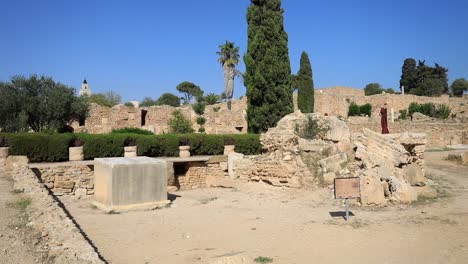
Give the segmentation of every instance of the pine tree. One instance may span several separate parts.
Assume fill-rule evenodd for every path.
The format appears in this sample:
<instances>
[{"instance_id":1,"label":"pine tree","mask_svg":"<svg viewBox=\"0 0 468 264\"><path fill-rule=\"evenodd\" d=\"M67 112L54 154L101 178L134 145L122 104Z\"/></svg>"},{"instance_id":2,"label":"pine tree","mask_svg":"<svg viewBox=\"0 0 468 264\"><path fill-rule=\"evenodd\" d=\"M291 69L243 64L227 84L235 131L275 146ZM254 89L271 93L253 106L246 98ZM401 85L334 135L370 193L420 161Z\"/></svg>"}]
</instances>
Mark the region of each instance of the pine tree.
<instances>
[{"instance_id":1,"label":"pine tree","mask_svg":"<svg viewBox=\"0 0 468 264\"><path fill-rule=\"evenodd\" d=\"M302 113L312 113L314 109L314 85L313 81L311 64L307 53L302 51L300 62L300 67L295 84L298 89L298 107Z\"/></svg>"},{"instance_id":2,"label":"pine tree","mask_svg":"<svg viewBox=\"0 0 468 264\"><path fill-rule=\"evenodd\" d=\"M404 86L405 93L410 93L411 89L416 88L417 84L416 75L416 61L412 58L406 58L404 62L402 69L402 73L400 83L400 87Z\"/></svg>"},{"instance_id":3,"label":"pine tree","mask_svg":"<svg viewBox=\"0 0 468 264\"><path fill-rule=\"evenodd\" d=\"M284 29L283 20L283 10L281 7L281 0L251 0L251 4L248 10L247 16L248 28L248 49L244 59L246 66L246 71L244 81L247 91L248 102L247 115L249 127L249 132L258 133L266 131L269 127L274 127L281 118L293 111L290 61L288 47L288 36Z\"/></svg>"}]
</instances>

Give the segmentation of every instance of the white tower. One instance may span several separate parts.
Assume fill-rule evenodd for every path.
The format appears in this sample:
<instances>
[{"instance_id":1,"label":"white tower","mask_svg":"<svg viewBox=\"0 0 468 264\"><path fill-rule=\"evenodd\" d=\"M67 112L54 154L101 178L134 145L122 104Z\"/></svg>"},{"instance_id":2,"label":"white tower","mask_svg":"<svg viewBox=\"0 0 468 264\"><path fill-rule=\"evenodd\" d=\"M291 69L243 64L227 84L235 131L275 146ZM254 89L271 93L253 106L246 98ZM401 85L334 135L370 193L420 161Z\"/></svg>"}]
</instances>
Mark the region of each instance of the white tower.
<instances>
[{"instance_id":1,"label":"white tower","mask_svg":"<svg viewBox=\"0 0 468 264\"><path fill-rule=\"evenodd\" d=\"M90 96L91 94L91 89L90 91L89 86L85 78L84 80L81 87L79 94L81 96Z\"/></svg>"}]
</instances>

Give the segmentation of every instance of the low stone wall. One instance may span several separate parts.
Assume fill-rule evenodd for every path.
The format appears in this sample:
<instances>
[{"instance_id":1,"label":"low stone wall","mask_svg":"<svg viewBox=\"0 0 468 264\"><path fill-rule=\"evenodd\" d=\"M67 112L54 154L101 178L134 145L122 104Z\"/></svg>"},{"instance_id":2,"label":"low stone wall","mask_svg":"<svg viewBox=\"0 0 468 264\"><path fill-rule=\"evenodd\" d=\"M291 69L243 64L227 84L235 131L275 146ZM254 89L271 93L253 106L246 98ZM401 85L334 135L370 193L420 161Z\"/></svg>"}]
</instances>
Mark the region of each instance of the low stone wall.
<instances>
[{"instance_id":1,"label":"low stone wall","mask_svg":"<svg viewBox=\"0 0 468 264\"><path fill-rule=\"evenodd\" d=\"M464 144L468 144L468 123L439 122L431 123L420 123L407 120L406 121L388 122L390 133L403 133L407 132L414 133L425 133L427 140L427 147L444 147L448 145ZM379 122L373 122L370 120L366 121L361 118L355 119L348 119L348 125L353 133L359 133L363 131L363 129L369 129L376 132L381 132L381 126Z\"/></svg>"},{"instance_id":2,"label":"low stone wall","mask_svg":"<svg viewBox=\"0 0 468 264\"><path fill-rule=\"evenodd\" d=\"M219 162L209 162L191 162L187 163L188 169L184 175L175 175L175 181L168 182L168 186L172 185L173 186L179 185L179 190L185 190L199 188L209 187L211 182L213 178L224 178L228 176L227 170L227 166L223 169Z\"/></svg>"},{"instance_id":3,"label":"low stone wall","mask_svg":"<svg viewBox=\"0 0 468 264\"><path fill-rule=\"evenodd\" d=\"M50 195L44 184L39 181L37 177L28 166L27 161L27 157L13 156L9 156L6 162L6 173L13 178L15 190L21 191L32 200L31 205L26 208L29 223L27 225L42 234L42 238L46 245L45 247L48 251L48 263L55 263L59 264L63 263L78 264L97 264L104 263L88 240L86 240L81 231L54 198Z\"/></svg>"},{"instance_id":4,"label":"low stone wall","mask_svg":"<svg viewBox=\"0 0 468 264\"><path fill-rule=\"evenodd\" d=\"M84 164L81 162L67 162L65 163L32 164L28 164L29 167L46 187L55 195L59 196L64 195L72 195L78 198L94 195L94 166L90 164Z\"/></svg>"}]
</instances>

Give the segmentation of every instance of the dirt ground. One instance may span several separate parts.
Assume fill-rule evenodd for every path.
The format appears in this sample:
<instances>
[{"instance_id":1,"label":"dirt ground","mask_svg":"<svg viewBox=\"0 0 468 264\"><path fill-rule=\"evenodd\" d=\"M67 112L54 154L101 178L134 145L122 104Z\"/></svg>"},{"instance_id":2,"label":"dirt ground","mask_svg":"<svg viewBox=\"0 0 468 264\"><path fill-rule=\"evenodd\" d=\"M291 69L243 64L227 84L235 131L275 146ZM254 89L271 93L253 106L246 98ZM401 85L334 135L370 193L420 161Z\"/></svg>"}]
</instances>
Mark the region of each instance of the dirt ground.
<instances>
[{"instance_id":1,"label":"dirt ground","mask_svg":"<svg viewBox=\"0 0 468 264\"><path fill-rule=\"evenodd\" d=\"M13 191L13 183L10 177L9 179L0 169L0 263L5 264L19 264L44 263L44 254L39 247L39 241L36 234L26 227L27 220L27 216L24 210L31 201L25 198L24 196Z\"/></svg>"},{"instance_id":2,"label":"dirt ground","mask_svg":"<svg viewBox=\"0 0 468 264\"><path fill-rule=\"evenodd\" d=\"M89 200L75 200L63 198L66 206L109 263L123 264L130 263L212 263L226 256L242 256L250 261L260 256L271 258L276 263L468 263L468 166L457 165L443 160L449 152L428 152L426 174L441 195L437 200L423 199L410 206L393 206L381 208L360 208L353 205L351 209L355 216L347 223L342 217L332 217L329 212L344 211L341 201L334 200L330 189L311 191L277 188L257 183L242 183L233 188L211 188L177 192L177 197L170 208L148 211L117 214L106 214L92 207Z\"/></svg>"}]
</instances>

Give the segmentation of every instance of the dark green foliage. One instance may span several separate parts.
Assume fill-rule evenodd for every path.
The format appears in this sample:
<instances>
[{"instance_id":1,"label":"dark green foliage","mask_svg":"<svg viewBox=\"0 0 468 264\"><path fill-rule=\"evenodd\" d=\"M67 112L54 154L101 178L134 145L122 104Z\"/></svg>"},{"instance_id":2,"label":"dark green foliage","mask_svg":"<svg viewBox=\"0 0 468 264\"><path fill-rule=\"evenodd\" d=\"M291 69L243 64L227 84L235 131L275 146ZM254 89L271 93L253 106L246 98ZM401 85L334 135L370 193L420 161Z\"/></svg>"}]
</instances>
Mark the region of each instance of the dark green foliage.
<instances>
[{"instance_id":1,"label":"dark green foliage","mask_svg":"<svg viewBox=\"0 0 468 264\"><path fill-rule=\"evenodd\" d=\"M133 134L69 134L19 133L0 133L0 138L4 138L9 141L10 150L12 155L23 155L28 156L31 162L55 162L68 160L68 146L84 145L84 149L85 159L90 160L101 157L119 157L123 156L124 146L137 145L138 156L161 157L173 157L179 155L179 146L182 138L186 140L191 147L191 151L193 155L218 155L223 154L225 138L235 139L236 151L247 155L261 154L262 148L259 139L259 135L253 134L231 135L182 134L147 135Z\"/></svg>"},{"instance_id":2,"label":"dark green foliage","mask_svg":"<svg viewBox=\"0 0 468 264\"><path fill-rule=\"evenodd\" d=\"M312 113L314 109L314 86L312 74L312 70L309 58L307 52L302 52L301 56L300 65L300 69L298 73L297 77L294 77L294 83L298 90L298 107L302 113Z\"/></svg>"},{"instance_id":3,"label":"dark green foliage","mask_svg":"<svg viewBox=\"0 0 468 264\"><path fill-rule=\"evenodd\" d=\"M407 58L407 60L406 58L402 67L402 73L400 81L400 89L403 85L405 93L409 93L412 89L417 87L416 63L416 61L412 58Z\"/></svg>"},{"instance_id":4,"label":"dark green foliage","mask_svg":"<svg viewBox=\"0 0 468 264\"><path fill-rule=\"evenodd\" d=\"M195 113L199 115L203 115L206 107L206 103L202 101L197 101L197 103L194 103L192 106L193 109Z\"/></svg>"},{"instance_id":5,"label":"dark green foliage","mask_svg":"<svg viewBox=\"0 0 468 264\"><path fill-rule=\"evenodd\" d=\"M355 104L357 103L352 102L349 107L348 114L348 116L360 116L360 109L359 105Z\"/></svg>"},{"instance_id":6,"label":"dark green foliage","mask_svg":"<svg viewBox=\"0 0 468 264\"><path fill-rule=\"evenodd\" d=\"M121 96L115 93L116 92L108 91L110 92L93 94L89 96L85 96L85 97L89 103L95 103L102 106L111 107L116 106L114 105L120 104L121 100Z\"/></svg>"},{"instance_id":7,"label":"dark green foliage","mask_svg":"<svg viewBox=\"0 0 468 264\"><path fill-rule=\"evenodd\" d=\"M147 107L154 106L158 105L158 101L156 100L154 100L150 97L145 97L142 102L141 102L139 106L142 107ZM179 98L178 98L179 100L181 99Z\"/></svg>"},{"instance_id":8,"label":"dark green foliage","mask_svg":"<svg viewBox=\"0 0 468 264\"><path fill-rule=\"evenodd\" d=\"M154 133L150 131L144 129L129 127L125 127L127 128L114 129L113 128L112 133L123 134L132 134L149 135L154 135Z\"/></svg>"},{"instance_id":9,"label":"dark green foliage","mask_svg":"<svg viewBox=\"0 0 468 264\"><path fill-rule=\"evenodd\" d=\"M399 111L399 115L398 119L405 120L407 119L408 115L408 110L406 109L401 110Z\"/></svg>"},{"instance_id":10,"label":"dark green foliage","mask_svg":"<svg viewBox=\"0 0 468 264\"><path fill-rule=\"evenodd\" d=\"M203 92L200 87L190 82L185 81L181 83L175 88L181 93L183 93L183 97L180 98L184 100L184 104L190 104L192 100L192 98L200 96L204 95L203 94Z\"/></svg>"},{"instance_id":11,"label":"dark green foliage","mask_svg":"<svg viewBox=\"0 0 468 264\"><path fill-rule=\"evenodd\" d=\"M153 100L153 99L149 97L145 97L141 103L140 102L140 107L147 107L154 106L167 105L175 107L179 107L180 105L180 100L181 98L171 93L163 93L157 100Z\"/></svg>"},{"instance_id":12,"label":"dark green foliage","mask_svg":"<svg viewBox=\"0 0 468 264\"><path fill-rule=\"evenodd\" d=\"M368 83L364 89L365 93L366 96L378 94L381 94L383 90L382 86L378 83L370 83L369 85Z\"/></svg>"},{"instance_id":13,"label":"dark green foliage","mask_svg":"<svg viewBox=\"0 0 468 264\"><path fill-rule=\"evenodd\" d=\"M206 130L205 129L202 125L200 128L199 126L198 132L201 133L205 133Z\"/></svg>"},{"instance_id":14,"label":"dark green foliage","mask_svg":"<svg viewBox=\"0 0 468 264\"><path fill-rule=\"evenodd\" d=\"M462 78L454 81L451 86L450 89L454 96L458 96L460 97L462 96L464 92L468 92L468 81L463 78Z\"/></svg>"},{"instance_id":15,"label":"dark green foliage","mask_svg":"<svg viewBox=\"0 0 468 264\"><path fill-rule=\"evenodd\" d=\"M266 131L269 127L274 127L281 118L294 111L293 110L290 61L288 47L288 36L284 29L283 20L283 11L280 0L251 0L251 4L248 9L247 17L248 27L248 49L244 59L246 66L246 71L244 81L247 91L248 105L247 112L247 116L250 132L259 133Z\"/></svg>"},{"instance_id":16,"label":"dark green foliage","mask_svg":"<svg viewBox=\"0 0 468 264\"><path fill-rule=\"evenodd\" d=\"M387 88L385 91L386 93L391 94L395 94L395 91L391 88Z\"/></svg>"},{"instance_id":17,"label":"dark green foliage","mask_svg":"<svg viewBox=\"0 0 468 264\"><path fill-rule=\"evenodd\" d=\"M7 134L6 136L9 142L11 155L19 155L28 156L30 162L56 162L68 160L68 148L73 138L73 134L53 134L49 135L41 133L19 133L15 134Z\"/></svg>"},{"instance_id":18,"label":"dark green foliage","mask_svg":"<svg viewBox=\"0 0 468 264\"><path fill-rule=\"evenodd\" d=\"M49 77L32 75L31 77L27 78L20 76L13 77L10 83L0 83L0 130L8 132L16 132L29 130L40 131L47 129L55 131L63 126L76 117L86 116L88 108L87 102L75 96L75 89L56 82Z\"/></svg>"},{"instance_id":19,"label":"dark green foliage","mask_svg":"<svg viewBox=\"0 0 468 264\"><path fill-rule=\"evenodd\" d=\"M417 66L414 71L414 80L410 82L409 87L405 86L405 93L415 94L421 96L440 96L441 94L448 93L448 77L447 75L448 69L443 67L436 63L434 67L430 67L425 64L425 61L419 61ZM407 79L410 80L409 76Z\"/></svg>"},{"instance_id":20,"label":"dark green foliage","mask_svg":"<svg viewBox=\"0 0 468 264\"><path fill-rule=\"evenodd\" d=\"M204 125L206 121L207 120L203 117L198 117L196 121L198 125L199 124L200 125Z\"/></svg>"},{"instance_id":21,"label":"dark green foliage","mask_svg":"<svg viewBox=\"0 0 468 264\"><path fill-rule=\"evenodd\" d=\"M448 106L444 104L436 105L432 103L428 103L420 104L413 102L409 105L408 112L409 116L413 117L413 113L418 112L430 117L445 119L446 119L450 116L451 112L451 108Z\"/></svg>"},{"instance_id":22,"label":"dark green foliage","mask_svg":"<svg viewBox=\"0 0 468 264\"><path fill-rule=\"evenodd\" d=\"M360 106L359 105L360 114L365 116L366 115L370 117L372 113L372 108L371 104L368 103Z\"/></svg>"},{"instance_id":23,"label":"dark green foliage","mask_svg":"<svg viewBox=\"0 0 468 264\"><path fill-rule=\"evenodd\" d=\"M134 107L133 103L129 102L126 102L124 105L128 107L134 108Z\"/></svg>"},{"instance_id":24,"label":"dark green foliage","mask_svg":"<svg viewBox=\"0 0 468 264\"><path fill-rule=\"evenodd\" d=\"M1 135L0 136L0 147L6 147L10 146L8 145L8 141L6 137Z\"/></svg>"},{"instance_id":25,"label":"dark green foliage","mask_svg":"<svg viewBox=\"0 0 468 264\"><path fill-rule=\"evenodd\" d=\"M191 133L194 131L192 127L192 125L191 121L184 117L184 116L180 110L177 110L172 113L173 117L173 118L169 120L168 124L172 133L180 134Z\"/></svg>"},{"instance_id":26,"label":"dark green foliage","mask_svg":"<svg viewBox=\"0 0 468 264\"><path fill-rule=\"evenodd\" d=\"M368 103L363 105L358 105L354 102L352 102L349 107L348 112L348 116L364 116L366 115L370 117L372 113L372 108L371 104Z\"/></svg>"},{"instance_id":27,"label":"dark green foliage","mask_svg":"<svg viewBox=\"0 0 468 264\"><path fill-rule=\"evenodd\" d=\"M221 99L220 96L213 93L210 93L205 96L205 101L207 105L212 105L220 102Z\"/></svg>"},{"instance_id":28,"label":"dark green foliage","mask_svg":"<svg viewBox=\"0 0 468 264\"><path fill-rule=\"evenodd\" d=\"M108 157L123 157L124 151L125 142L127 138L132 136L125 134L104 134L99 136L87 134L77 134L77 137L81 139L85 142L84 147L84 155L86 160L97 158ZM136 137L136 135L132 137Z\"/></svg>"},{"instance_id":29,"label":"dark green foliage","mask_svg":"<svg viewBox=\"0 0 468 264\"><path fill-rule=\"evenodd\" d=\"M298 135L302 138L309 139L315 139L318 137L324 136L324 135L329 129L329 127L323 124L321 124L315 119L311 116L308 116L307 122L305 123L304 127L300 127L299 125L296 125L295 130Z\"/></svg>"}]
</instances>

